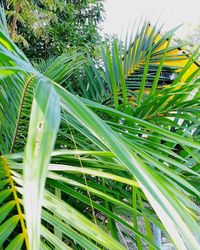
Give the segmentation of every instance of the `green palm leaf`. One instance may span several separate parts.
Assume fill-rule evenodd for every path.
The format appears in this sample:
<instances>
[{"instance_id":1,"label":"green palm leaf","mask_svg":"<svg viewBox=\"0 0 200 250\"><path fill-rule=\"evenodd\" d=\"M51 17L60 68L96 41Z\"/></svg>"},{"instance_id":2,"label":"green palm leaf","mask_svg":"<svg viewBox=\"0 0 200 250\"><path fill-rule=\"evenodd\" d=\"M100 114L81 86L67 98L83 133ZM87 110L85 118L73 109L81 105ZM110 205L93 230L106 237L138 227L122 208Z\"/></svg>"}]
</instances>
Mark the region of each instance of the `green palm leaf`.
<instances>
[{"instance_id":1,"label":"green palm leaf","mask_svg":"<svg viewBox=\"0 0 200 250\"><path fill-rule=\"evenodd\" d=\"M195 184L199 179L199 129L194 126L199 123L199 94L189 97L190 92L199 88L199 81L195 78L199 71L193 72L181 86L178 83L189 67L196 55L191 58L169 88L158 89L161 72L168 66L164 63L170 59L168 52L174 49L161 47L172 34L172 30L153 44L159 35L154 28L149 34L145 24L142 28L141 34L133 44L125 45L128 51L123 53L115 40L111 57L107 48L103 53L105 75L93 64L87 67L90 82L95 72L96 87L94 83L87 94L82 83L83 96L80 91L77 95L86 97L93 93L93 101L78 97L64 88L66 81L76 68L79 73L84 61L77 56L74 64L71 56L64 55L48 64L39 67L41 72L37 71L25 56L10 39L6 31L4 17L2 11L0 29L0 85L3 93L0 98L0 125L3 129L0 135L1 154L0 159L0 230L0 244L2 248L11 249L15 245L17 249L23 248L30 249L55 249L125 249L122 243L125 237L135 241L139 250L146 245L151 249L161 248L154 241L151 225L157 225L178 249L199 249L198 237L200 230L198 223L199 209L194 201L199 198L199 191ZM133 85L140 88L138 106L133 106L127 99L132 93ZM113 90L113 96L109 106L98 103L107 95L105 79L107 79L108 91ZM146 80L151 81L152 91L150 96L144 94ZM133 71L140 74L136 85ZM144 233L138 221L142 222L145 229ZM131 79L132 87L128 87L127 82ZM162 59L161 67L157 64ZM103 85L103 92L99 91ZM117 90L122 91L122 96ZM73 85L72 91L76 91Z\"/></svg>"}]
</instances>

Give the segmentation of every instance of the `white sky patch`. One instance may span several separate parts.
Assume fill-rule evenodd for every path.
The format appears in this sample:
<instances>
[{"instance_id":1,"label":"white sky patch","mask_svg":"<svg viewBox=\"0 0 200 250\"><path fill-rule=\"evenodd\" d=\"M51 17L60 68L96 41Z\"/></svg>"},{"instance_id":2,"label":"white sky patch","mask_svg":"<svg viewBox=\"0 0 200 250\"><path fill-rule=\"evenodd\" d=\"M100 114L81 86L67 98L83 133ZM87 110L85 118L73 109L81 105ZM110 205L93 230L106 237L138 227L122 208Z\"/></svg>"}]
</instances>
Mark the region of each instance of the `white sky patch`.
<instances>
[{"instance_id":1,"label":"white sky patch","mask_svg":"<svg viewBox=\"0 0 200 250\"><path fill-rule=\"evenodd\" d=\"M192 30L192 28L196 27L199 22L200 24L200 0L188 0L190 1L182 0L120 0L105 0L104 6L105 8L106 19L103 25L103 32L110 34L117 34L123 39L128 29L131 30L135 19L140 20L142 16L146 19L150 20L152 24L155 24L159 17L159 25L165 24L164 25L163 31L167 31L181 24L185 24L175 33L178 37L182 38Z\"/></svg>"}]
</instances>

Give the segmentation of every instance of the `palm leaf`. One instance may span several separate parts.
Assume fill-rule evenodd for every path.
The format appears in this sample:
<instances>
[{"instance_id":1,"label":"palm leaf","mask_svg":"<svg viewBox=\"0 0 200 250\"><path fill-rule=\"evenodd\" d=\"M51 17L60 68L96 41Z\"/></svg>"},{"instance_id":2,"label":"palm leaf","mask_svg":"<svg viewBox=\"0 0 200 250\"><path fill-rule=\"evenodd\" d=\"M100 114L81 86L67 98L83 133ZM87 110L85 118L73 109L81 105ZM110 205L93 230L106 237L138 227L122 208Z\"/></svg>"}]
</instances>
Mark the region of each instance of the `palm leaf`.
<instances>
[{"instance_id":1,"label":"palm leaf","mask_svg":"<svg viewBox=\"0 0 200 250\"><path fill-rule=\"evenodd\" d=\"M200 148L198 128L194 137L192 128L199 120L198 110L199 106L199 98L197 94L188 100L189 91L199 87L199 81L195 81L196 74L189 74L188 81L177 88L177 83L185 74L193 59L189 61L170 87L160 90L155 88L150 97L141 98L139 107L127 107L127 95L131 93L125 84L125 76L130 77L134 66L134 71L141 70L139 61L155 53L142 67L155 73L152 79L146 72L144 77L151 80L156 88L159 74L155 74L157 69L161 70L156 63L168 53L168 49L162 47L172 32L160 39L154 28L151 32L143 26L142 34L124 55L125 68L122 62L122 49L118 48L115 40L112 55L109 59L108 51L104 52L104 59L108 58L105 77L112 76L112 82L123 92L121 96L115 93L115 105L120 100L125 107L120 110L92 101L78 97L63 87L63 83L74 69L74 65L67 70L65 65L58 70L63 59L68 64L66 57L59 58L45 70L45 76L36 70L5 33L3 28L0 29L0 50L1 58L0 85L9 80L10 86L7 93L5 86L1 105L6 109L1 114L1 125L6 120L7 132L1 133L1 153L8 153L1 157L1 175L0 198L2 214L0 241L3 248L11 249L14 244L19 248L24 245L28 249L40 248L49 249L56 247L63 249L78 249L82 247L86 249L124 249L118 235L125 237L131 230L130 239L135 238L139 249L147 244L152 249L160 248L154 242L150 222L160 228L178 249L195 249L199 248L198 235L200 230L196 219L199 214L199 207L192 201L199 197L199 191L193 183L199 178L199 173L195 165L199 163L198 154ZM32 96L33 103L29 107L24 100L28 97L27 86L27 79L34 79L34 89L28 93ZM194 119L186 131L180 133L180 119L183 119L182 127L191 115ZM23 123L22 110L25 117L25 131L29 128L29 132L25 134L24 140L20 140L19 133ZM137 222L139 218L144 224L147 232L141 232ZM93 86L92 91L96 90L96 96L102 97L99 86ZM21 77L21 90L19 94L16 77ZM150 50L151 36L158 40ZM9 154L15 147L19 153ZM16 141L26 142L26 148ZM7 119L13 112L12 123ZM11 112L11 105L12 101L16 108ZM149 117L160 117L156 122ZM187 116L182 116L186 106ZM100 84L99 74L95 82ZM102 217L108 220L108 224L102 221ZM58 75L51 72L50 68L55 70ZM176 119L170 121L170 114ZM148 100L150 107L144 106ZM25 213L26 226L24 220L23 209ZM17 97L18 92L19 97L14 100L11 96ZM126 213L129 219L123 218ZM126 76L124 72L131 73ZM141 76L143 82L147 81ZM189 84L194 80L194 85ZM190 176L189 182L186 176ZM94 74L89 72L90 77Z\"/></svg>"}]
</instances>

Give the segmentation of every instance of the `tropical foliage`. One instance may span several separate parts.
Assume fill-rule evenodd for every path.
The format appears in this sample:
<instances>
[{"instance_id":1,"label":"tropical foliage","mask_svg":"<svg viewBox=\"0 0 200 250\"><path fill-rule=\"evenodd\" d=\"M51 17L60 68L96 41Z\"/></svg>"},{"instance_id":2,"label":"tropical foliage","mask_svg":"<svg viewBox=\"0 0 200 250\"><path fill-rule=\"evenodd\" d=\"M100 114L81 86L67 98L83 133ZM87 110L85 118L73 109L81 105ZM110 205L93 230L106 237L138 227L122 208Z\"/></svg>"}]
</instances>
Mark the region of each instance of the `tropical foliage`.
<instances>
[{"instance_id":1,"label":"tropical foliage","mask_svg":"<svg viewBox=\"0 0 200 250\"><path fill-rule=\"evenodd\" d=\"M4 0L3 2L6 10L6 14L8 21L8 25L11 37L19 47L23 49L30 59L47 58L51 55L58 55L68 50L73 47L79 48L77 47L85 48L91 53L99 43L101 40L99 33L99 26L103 19L103 13L104 13L102 0L58 0L54 1L50 0Z\"/></svg>"},{"instance_id":2,"label":"tropical foliage","mask_svg":"<svg viewBox=\"0 0 200 250\"><path fill-rule=\"evenodd\" d=\"M131 243L138 249L160 249L160 243L155 240L154 228L160 229L165 236L172 242L177 249L198 249L200 232L198 198L199 200L199 152L200 148L199 131L199 111L200 105L198 67L190 71L198 52L188 58L170 43L173 30L161 38L155 26L151 30L146 22L138 32L132 45L133 37L128 43L128 37L123 50L114 39L112 48L102 48L102 61L96 62L80 53L65 54L33 66L25 55L11 40L6 24L4 13L1 9L0 30L0 177L0 246L4 249L123 249L129 249ZM175 74L175 79L170 79L170 85L161 87L169 78L166 73ZM176 60L184 62L182 67L172 65Z\"/></svg>"}]
</instances>

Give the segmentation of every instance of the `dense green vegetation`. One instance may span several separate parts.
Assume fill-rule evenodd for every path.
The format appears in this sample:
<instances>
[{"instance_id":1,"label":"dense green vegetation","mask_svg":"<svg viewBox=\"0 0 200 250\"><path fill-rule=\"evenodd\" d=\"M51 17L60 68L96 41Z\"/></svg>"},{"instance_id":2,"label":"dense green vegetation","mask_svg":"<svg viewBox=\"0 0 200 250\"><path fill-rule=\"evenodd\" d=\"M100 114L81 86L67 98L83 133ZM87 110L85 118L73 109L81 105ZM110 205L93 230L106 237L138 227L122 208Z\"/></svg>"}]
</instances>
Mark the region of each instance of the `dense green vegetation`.
<instances>
[{"instance_id":1,"label":"dense green vegetation","mask_svg":"<svg viewBox=\"0 0 200 250\"><path fill-rule=\"evenodd\" d=\"M199 55L198 51L191 55L184 67L173 66L173 62L184 58L179 54L169 54L177 48L170 41L175 30L169 32L159 39L160 29L154 26L150 32L146 21L133 38L128 39L122 47L115 38L113 43L102 47L102 60L97 60L79 51L73 51L32 64L27 57L11 39L3 10L1 10L0 21L0 247L7 250L16 249L105 249L118 250L133 248L138 249L160 249L160 241L155 239L155 229L162 232L177 249L198 249L200 232L199 221L200 210L198 206L200 189L199 180L200 171L199 166L200 135L199 124L200 94L199 67L191 73L187 71ZM170 85L163 87L169 79L166 73L175 74L175 78L170 79Z\"/></svg>"},{"instance_id":2,"label":"dense green vegetation","mask_svg":"<svg viewBox=\"0 0 200 250\"><path fill-rule=\"evenodd\" d=\"M38 59L39 58L47 58L50 56L60 55L62 53L74 48L83 50L85 48L87 52L94 53L95 47L100 43L101 39L99 32L99 27L103 19L103 5L102 0L59 0L55 1L47 0L22 0L5 0L4 6L6 9L7 18L11 37L26 54L30 58Z\"/></svg>"}]
</instances>

